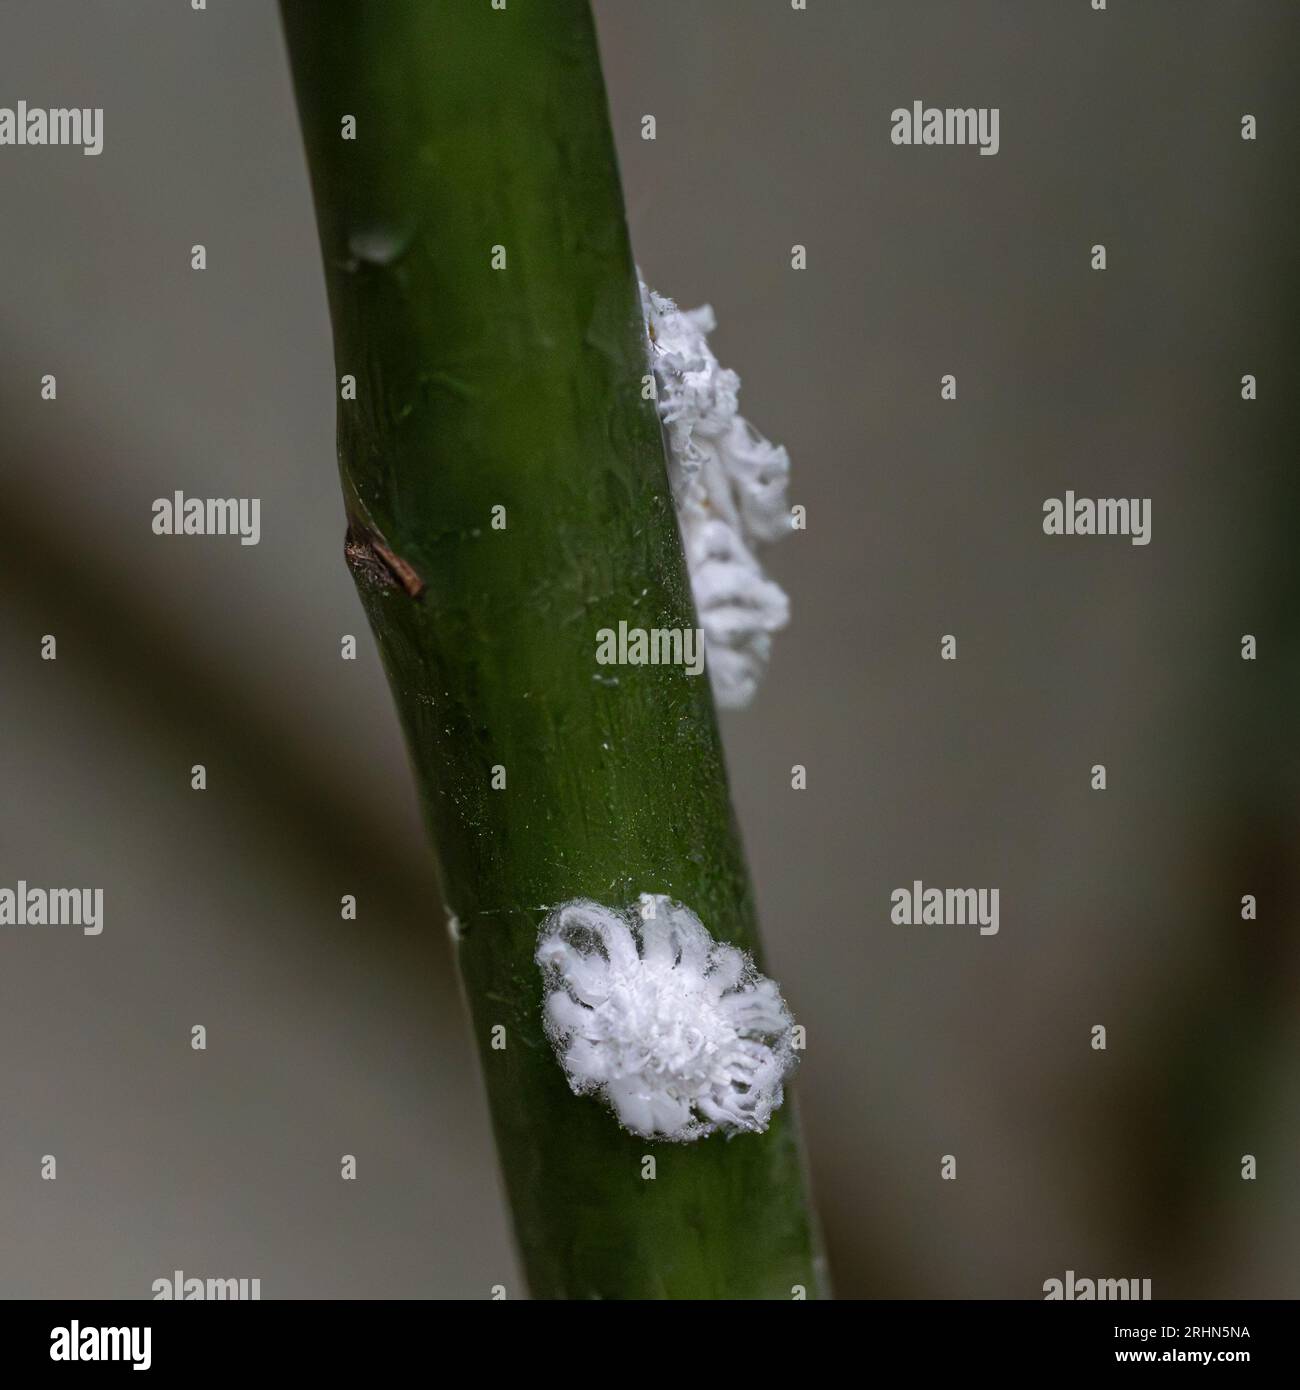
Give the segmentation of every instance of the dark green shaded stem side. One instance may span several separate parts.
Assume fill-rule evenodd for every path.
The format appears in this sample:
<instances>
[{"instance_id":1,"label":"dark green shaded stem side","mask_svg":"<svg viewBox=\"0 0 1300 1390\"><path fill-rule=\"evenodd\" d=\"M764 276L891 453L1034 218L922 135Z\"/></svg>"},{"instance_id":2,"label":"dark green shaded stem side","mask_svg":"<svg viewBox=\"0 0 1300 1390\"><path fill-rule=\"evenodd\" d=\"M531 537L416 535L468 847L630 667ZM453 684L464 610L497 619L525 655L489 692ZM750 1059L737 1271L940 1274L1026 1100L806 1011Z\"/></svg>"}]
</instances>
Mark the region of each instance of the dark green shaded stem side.
<instances>
[{"instance_id":1,"label":"dark green shaded stem side","mask_svg":"<svg viewBox=\"0 0 1300 1390\"><path fill-rule=\"evenodd\" d=\"M601 667L594 661L598 628L696 626L653 402L641 398L648 358L588 0L513 0L501 11L482 0L372 0L367 4L281 0L317 207L339 373L356 377L356 399L339 401L339 457L349 522L348 556L400 710L440 863L517 1232L532 1292L545 1297L791 1297L795 1285L815 1296L821 1285L790 1104L765 1135L669 1146L629 1136L597 1101L572 1095L541 1029L541 979L532 957L547 908L578 896L620 906L662 891L692 907L715 935L756 950L753 902L733 820L708 682L677 667ZM656 1156L657 1177L642 1179L642 1155ZM491 1048L493 1026L505 1025L505 1049ZM355 140L343 139L344 116L355 117Z\"/></svg>"}]
</instances>

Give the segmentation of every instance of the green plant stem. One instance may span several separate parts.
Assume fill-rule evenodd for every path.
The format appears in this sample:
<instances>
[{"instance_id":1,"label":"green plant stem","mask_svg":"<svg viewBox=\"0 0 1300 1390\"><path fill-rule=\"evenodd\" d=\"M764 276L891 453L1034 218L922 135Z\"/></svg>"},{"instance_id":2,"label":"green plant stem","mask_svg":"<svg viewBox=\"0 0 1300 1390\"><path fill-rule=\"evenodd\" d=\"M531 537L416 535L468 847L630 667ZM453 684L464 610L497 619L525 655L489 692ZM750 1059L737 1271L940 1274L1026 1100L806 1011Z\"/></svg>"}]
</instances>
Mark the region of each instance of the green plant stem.
<instances>
[{"instance_id":1,"label":"green plant stem","mask_svg":"<svg viewBox=\"0 0 1300 1390\"><path fill-rule=\"evenodd\" d=\"M601 667L594 661L598 628L696 626L654 403L642 397L648 357L593 24L587 0L513 0L501 11L482 0L371 0L370 4L281 0L318 216L339 375L356 377L356 399L338 402L339 459L349 524L349 558L401 715L437 853L522 1257L533 1294L548 1297L779 1297L820 1292L820 1274L790 1102L765 1134L671 1146L630 1136L597 1101L573 1096L541 1028L541 979L532 957L547 908L579 896L619 906L662 891L692 907L715 935L757 952L755 921L707 680L674 667ZM342 139L344 116L355 116L356 139ZM657 1160L654 1180L643 1177L643 1155Z\"/></svg>"}]
</instances>

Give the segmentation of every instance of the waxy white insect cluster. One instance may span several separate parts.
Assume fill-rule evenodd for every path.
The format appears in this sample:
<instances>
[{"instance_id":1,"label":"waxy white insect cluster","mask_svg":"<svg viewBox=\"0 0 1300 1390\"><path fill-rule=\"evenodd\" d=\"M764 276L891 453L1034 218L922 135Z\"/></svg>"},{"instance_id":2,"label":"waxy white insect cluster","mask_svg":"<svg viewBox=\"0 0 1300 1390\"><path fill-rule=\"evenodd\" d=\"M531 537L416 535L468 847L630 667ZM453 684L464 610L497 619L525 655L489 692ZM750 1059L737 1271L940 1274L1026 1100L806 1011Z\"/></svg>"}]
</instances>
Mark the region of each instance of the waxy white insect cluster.
<instances>
[{"instance_id":1,"label":"waxy white insect cluster","mask_svg":"<svg viewBox=\"0 0 1300 1390\"><path fill-rule=\"evenodd\" d=\"M552 911L542 926L536 959L546 979L545 1026L573 1092L602 1097L625 1127L637 1135L690 1142L713 1133L763 1132L783 1099L783 1082L795 1062L794 1023L775 983L758 972L752 960L738 948L715 940L692 911L662 895L641 895L639 908L618 912L588 900L574 900Z\"/></svg>"},{"instance_id":2,"label":"waxy white insect cluster","mask_svg":"<svg viewBox=\"0 0 1300 1390\"><path fill-rule=\"evenodd\" d=\"M749 704L767 666L772 634L787 623L790 607L784 590L765 575L757 556L758 545L778 539L792 529L787 493L790 460L785 449L763 438L738 412L739 377L720 366L706 339L717 325L710 305L686 311L641 283L660 418L665 426L669 473L697 610L704 631L708 666L715 699L720 706L734 708Z\"/></svg>"}]
</instances>

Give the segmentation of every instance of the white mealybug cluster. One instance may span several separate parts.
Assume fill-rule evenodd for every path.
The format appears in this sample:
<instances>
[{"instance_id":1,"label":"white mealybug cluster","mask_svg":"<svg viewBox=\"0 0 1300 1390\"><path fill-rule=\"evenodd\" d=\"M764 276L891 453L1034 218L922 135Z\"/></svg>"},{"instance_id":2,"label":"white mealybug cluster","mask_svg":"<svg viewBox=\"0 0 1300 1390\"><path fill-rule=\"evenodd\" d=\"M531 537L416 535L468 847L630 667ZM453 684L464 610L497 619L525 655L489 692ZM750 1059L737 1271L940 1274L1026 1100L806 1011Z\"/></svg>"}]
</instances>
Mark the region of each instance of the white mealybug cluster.
<instances>
[{"instance_id":1,"label":"white mealybug cluster","mask_svg":"<svg viewBox=\"0 0 1300 1390\"><path fill-rule=\"evenodd\" d=\"M627 1129L640 1136L686 1142L714 1133L763 1132L783 1099L783 1082L795 1062L794 1023L775 983L759 973L748 955L732 945L715 941L693 912L663 895L641 895L639 907L619 912L589 900L573 900L553 910L542 924L536 958L545 978L545 1027L574 1093L600 1095Z\"/></svg>"},{"instance_id":2,"label":"white mealybug cluster","mask_svg":"<svg viewBox=\"0 0 1300 1390\"><path fill-rule=\"evenodd\" d=\"M739 377L732 371L721 368L706 339L717 325L710 305L686 312L642 283L641 290L660 416L666 430L670 478L699 617L704 632L708 664L715 697L720 706L736 708L749 704L766 667L773 633L788 622L789 602L782 588L765 575L756 555L758 544L776 540L793 528L786 495L790 462L786 450L765 440L738 412Z\"/></svg>"}]
</instances>

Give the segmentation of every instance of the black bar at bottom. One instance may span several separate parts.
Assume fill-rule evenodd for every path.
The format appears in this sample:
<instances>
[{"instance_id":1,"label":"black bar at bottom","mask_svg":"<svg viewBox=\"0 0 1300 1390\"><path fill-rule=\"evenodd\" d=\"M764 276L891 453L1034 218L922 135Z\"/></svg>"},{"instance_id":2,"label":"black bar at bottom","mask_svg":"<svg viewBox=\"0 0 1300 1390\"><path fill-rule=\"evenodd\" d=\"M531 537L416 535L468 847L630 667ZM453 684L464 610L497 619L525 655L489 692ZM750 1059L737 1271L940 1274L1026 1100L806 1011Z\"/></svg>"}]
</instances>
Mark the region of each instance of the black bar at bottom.
<instances>
[{"instance_id":1,"label":"black bar at bottom","mask_svg":"<svg viewBox=\"0 0 1300 1390\"><path fill-rule=\"evenodd\" d=\"M1284 1369L1293 1363L1296 1302L862 1302L766 1304L487 1304L474 1313L467 1303L258 1301L254 1302L11 1302L0 1304L0 1372L67 1374L70 1365L171 1379L179 1374L288 1370L325 1373L333 1384L345 1376L416 1370L500 1373L506 1347L527 1367L545 1359L606 1380L654 1368L751 1377L755 1352L766 1366L785 1363L785 1376L805 1363L808 1375L826 1374L829 1354L843 1353L850 1366L868 1374L900 1363L910 1371L1020 1368L1048 1377L1095 1369L1169 1365ZM619 1359L619 1339L625 1341L629 1358Z\"/></svg>"}]
</instances>

